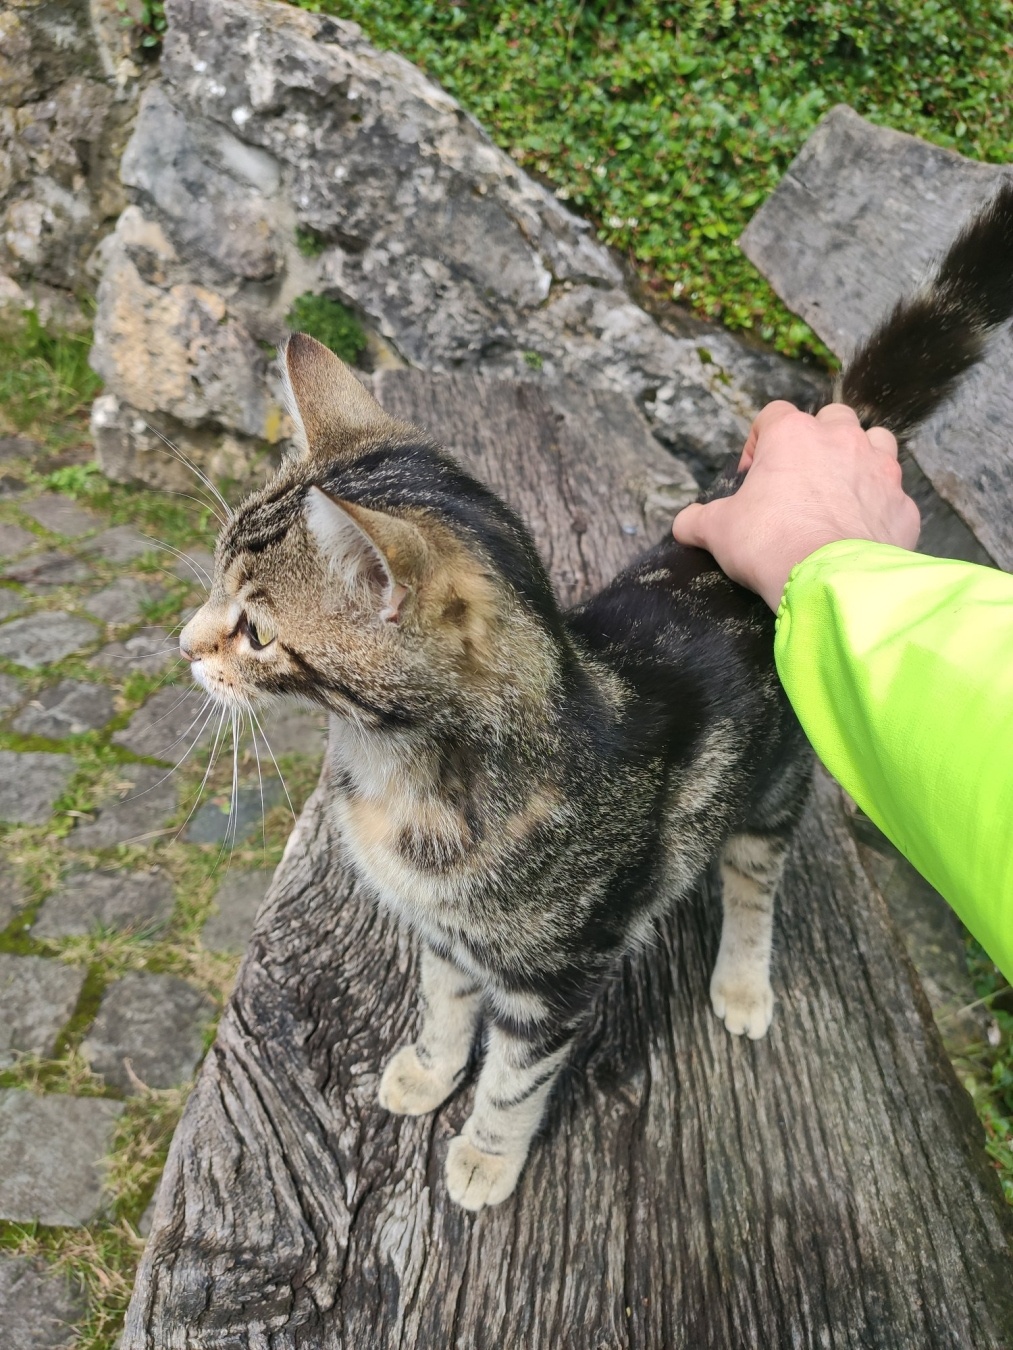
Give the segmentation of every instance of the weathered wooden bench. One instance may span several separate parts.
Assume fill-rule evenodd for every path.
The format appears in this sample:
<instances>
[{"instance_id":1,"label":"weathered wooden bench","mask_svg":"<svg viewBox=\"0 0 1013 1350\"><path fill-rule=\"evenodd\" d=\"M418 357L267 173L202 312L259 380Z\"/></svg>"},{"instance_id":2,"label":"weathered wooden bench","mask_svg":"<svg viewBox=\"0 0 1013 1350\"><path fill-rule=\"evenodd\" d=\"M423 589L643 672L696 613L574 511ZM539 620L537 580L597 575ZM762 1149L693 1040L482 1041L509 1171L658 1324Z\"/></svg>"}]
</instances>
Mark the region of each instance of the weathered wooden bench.
<instances>
[{"instance_id":1,"label":"weathered wooden bench","mask_svg":"<svg viewBox=\"0 0 1013 1350\"><path fill-rule=\"evenodd\" d=\"M616 972L564 1080L514 1197L475 1217L449 1204L441 1174L447 1143L467 1116L470 1087L429 1119L391 1118L374 1102L379 1069L413 1029L416 979L413 944L357 892L326 813L327 767L280 865L227 1009L173 1143L128 1317L123 1349L368 1350L374 1347L603 1350L618 1346L726 1350L739 1347L1010 1347L1013 1343L1012 1227L969 1100L952 1073L918 982L882 902L862 869L836 787L818 777L788 873L777 922L774 1027L762 1043L732 1039L708 1008L707 985L718 936L719 904L710 884L660 926L656 943ZM627 399L586 390L549 395L531 386L403 371L376 377L384 406L427 425L527 518L566 600L595 589L668 525L684 484Z\"/></svg>"}]
</instances>

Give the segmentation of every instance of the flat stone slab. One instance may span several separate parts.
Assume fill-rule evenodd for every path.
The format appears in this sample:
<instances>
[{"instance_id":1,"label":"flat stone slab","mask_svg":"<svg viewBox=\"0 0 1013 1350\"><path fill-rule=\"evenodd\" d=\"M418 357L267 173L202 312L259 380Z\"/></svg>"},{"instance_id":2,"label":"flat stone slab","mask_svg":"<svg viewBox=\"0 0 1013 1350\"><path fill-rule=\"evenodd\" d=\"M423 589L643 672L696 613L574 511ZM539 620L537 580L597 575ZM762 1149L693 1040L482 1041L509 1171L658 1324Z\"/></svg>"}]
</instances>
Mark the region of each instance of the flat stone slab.
<instances>
[{"instance_id":1,"label":"flat stone slab","mask_svg":"<svg viewBox=\"0 0 1013 1350\"><path fill-rule=\"evenodd\" d=\"M104 994L94 1026L80 1049L94 1072L102 1075L107 1085L131 1094L138 1090L125 1065L128 1060L136 1078L150 1088L166 1088L182 1084L192 1076L203 1053L203 1031L213 1014L213 1005L199 990L173 975L134 972L113 983Z\"/></svg>"},{"instance_id":2,"label":"flat stone slab","mask_svg":"<svg viewBox=\"0 0 1013 1350\"><path fill-rule=\"evenodd\" d=\"M172 776L160 767L149 765L124 765L115 788L99 801L96 819L80 823L64 840L65 846L75 849L104 848L126 843L139 843L159 834L177 808L177 792Z\"/></svg>"},{"instance_id":3,"label":"flat stone slab","mask_svg":"<svg viewBox=\"0 0 1013 1350\"><path fill-rule=\"evenodd\" d=\"M70 1350L78 1340L73 1327L86 1316L86 1304L82 1293L59 1271L27 1258L0 1253L0 1342L5 1350Z\"/></svg>"},{"instance_id":4,"label":"flat stone slab","mask_svg":"<svg viewBox=\"0 0 1013 1350\"><path fill-rule=\"evenodd\" d=\"M51 959L35 956L21 956L0 952L0 1066L7 1067L14 1063L19 1053L45 1057L51 1053L59 1032L71 1017L85 979L86 971Z\"/></svg>"},{"instance_id":5,"label":"flat stone slab","mask_svg":"<svg viewBox=\"0 0 1013 1350\"><path fill-rule=\"evenodd\" d=\"M201 932L201 944L208 949L233 953L242 953L252 932L255 920L273 876L273 869L258 869L247 871L230 871L214 898L214 910Z\"/></svg>"},{"instance_id":6,"label":"flat stone slab","mask_svg":"<svg viewBox=\"0 0 1013 1350\"><path fill-rule=\"evenodd\" d=\"M99 634L93 621L60 612L47 611L17 619L0 626L0 657L29 668L37 668L55 663L93 643Z\"/></svg>"},{"instance_id":7,"label":"flat stone slab","mask_svg":"<svg viewBox=\"0 0 1013 1350\"><path fill-rule=\"evenodd\" d=\"M304 754L322 757L326 747L328 716L325 712L284 702L257 714L275 756L291 754ZM265 758L263 739L258 731L257 739L262 759Z\"/></svg>"},{"instance_id":8,"label":"flat stone slab","mask_svg":"<svg viewBox=\"0 0 1013 1350\"><path fill-rule=\"evenodd\" d=\"M61 585L76 584L87 581L91 575L91 570L86 563L72 555L57 551L46 551L28 557L7 567L3 575L7 578L26 585L37 591Z\"/></svg>"},{"instance_id":9,"label":"flat stone slab","mask_svg":"<svg viewBox=\"0 0 1013 1350\"><path fill-rule=\"evenodd\" d=\"M150 552L156 551L156 545L129 526L121 525L109 529L89 540L86 547L89 554L99 556L113 563L124 563L132 561Z\"/></svg>"},{"instance_id":10,"label":"flat stone slab","mask_svg":"<svg viewBox=\"0 0 1013 1350\"><path fill-rule=\"evenodd\" d=\"M25 700L27 693L20 681L9 675L0 673L0 714L5 713L16 707Z\"/></svg>"},{"instance_id":11,"label":"flat stone slab","mask_svg":"<svg viewBox=\"0 0 1013 1350\"><path fill-rule=\"evenodd\" d=\"M114 715L114 702L112 692L103 685L74 680L63 680L56 685L40 692L14 720L13 728L23 734L57 739L99 728L107 724Z\"/></svg>"},{"instance_id":12,"label":"flat stone slab","mask_svg":"<svg viewBox=\"0 0 1013 1350\"><path fill-rule=\"evenodd\" d=\"M0 621L14 616L22 611L24 607L24 599L20 592L8 587L0 587Z\"/></svg>"},{"instance_id":13,"label":"flat stone slab","mask_svg":"<svg viewBox=\"0 0 1013 1350\"><path fill-rule=\"evenodd\" d=\"M123 625L135 622L143 614L143 606L160 598L166 593L163 588L128 577L118 579L102 590L86 598L83 603L88 612L100 618L108 624Z\"/></svg>"},{"instance_id":14,"label":"flat stone slab","mask_svg":"<svg viewBox=\"0 0 1013 1350\"><path fill-rule=\"evenodd\" d=\"M260 784L239 786L233 803L231 794L216 794L196 811L183 833L183 841L194 844L213 844L245 840L256 834L262 827L264 815L284 799L284 791L278 778L265 776L262 790Z\"/></svg>"},{"instance_id":15,"label":"flat stone slab","mask_svg":"<svg viewBox=\"0 0 1013 1350\"><path fill-rule=\"evenodd\" d=\"M183 556L177 559L169 569L173 575L200 588L209 588L213 574L214 560L213 555L208 549L194 548L184 552Z\"/></svg>"},{"instance_id":16,"label":"flat stone slab","mask_svg":"<svg viewBox=\"0 0 1013 1350\"><path fill-rule=\"evenodd\" d=\"M58 494L47 493L22 507L23 511L49 531L66 537L77 538L101 527L104 522L102 518L68 498Z\"/></svg>"},{"instance_id":17,"label":"flat stone slab","mask_svg":"<svg viewBox=\"0 0 1013 1350\"><path fill-rule=\"evenodd\" d=\"M5 436L0 438L0 461L16 458L35 459L43 453L43 446L38 442L30 438L21 436Z\"/></svg>"},{"instance_id":18,"label":"flat stone slab","mask_svg":"<svg viewBox=\"0 0 1013 1350\"><path fill-rule=\"evenodd\" d=\"M148 674L158 674L180 660L178 642L163 628L146 628L124 640L112 643L103 648L91 658L89 664L119 675L126 675L138 670Z\"/></svg>"},{"instance_id":19,"label":"flat stone slab","mask_svg":"<svg viewBox=\"0 0 1013 1350\"><path fill-rule=\"evenodd\" d=\"M0 558L16 558L40 542L37 536L20 526L0 521Z\"/></svg>"},{"instance_id":20,"label":"flat stone slab","mask_svg":"<svg viewBox=\"0 0 1013 1350\"><path fill-rule=\"evenodd\" d=\"M173 886L168 874L156 867L146 872L133 873L109 870L72 870L53 894L46 900L32 929L33 937L47 939L86 935L97 928L123 930L148 931L163 926L170 916L174 902Z\"/></svg>"},{"instance_id":21,"label":"flat stone slab","mask_svg":"<svg viewBox=\"0 0 1013 1350\"><path fill-rule=\"evenodd\" d=\"M0 932L5 929L18 911L25 903L28 897L19 874L11 864L0 860Z\"/></svg>"},{"instance_id":22,"label":"flat stone slab","mask_svg":"<svg viewBox=\"0 0 1013 1350\"><path fill-rule=\"evenodd\" d=\"M166 761L179 762L190 750L202 747L210 741L218 724L220 714L214 711L208 717L207 694L195 688L183 692L178 688L170 688L157 692L136 712L126 727L114 734L111 740L137 754Z\"/></svg>"},{"instance_id":23,"label":"flat stone slab","mask_svg":"<svg viewBox=\"0 0 1013 1350\"><path fill-rule=\"evenodd\" d=\"M0 819L16 823L34 825L43 824L50 818L55 801L65 790L75 770L75 761L68 755L33 752L0 751Z\"/></svg>"},{"instance_id":24,"label":"flat stone slab","mask_svg":"<svg viewBox=\"0 0 1013 1350\"><path fill-rule=\"evenodd\" d=\"M97 1216L103 1204L103 1161L109 1151L115 1122L123 1110L121 1103L99 1098L82 1098L61 1094L41 1096L25 1090L0 1088L0 1218L22 1223L38 1222L46 1225L81 1226Z\"/></svg>"},{"instance_id":25,"label":"flat stone slab","mask_svg":"<svg viewBox=\"0 0 1013 1350\"><path fill-rule=\"evenodd\" d=\"M0 477L0 499L14 499L27 491L26 484L15 476L3 473Z\"/></svg>"}]
</instances>

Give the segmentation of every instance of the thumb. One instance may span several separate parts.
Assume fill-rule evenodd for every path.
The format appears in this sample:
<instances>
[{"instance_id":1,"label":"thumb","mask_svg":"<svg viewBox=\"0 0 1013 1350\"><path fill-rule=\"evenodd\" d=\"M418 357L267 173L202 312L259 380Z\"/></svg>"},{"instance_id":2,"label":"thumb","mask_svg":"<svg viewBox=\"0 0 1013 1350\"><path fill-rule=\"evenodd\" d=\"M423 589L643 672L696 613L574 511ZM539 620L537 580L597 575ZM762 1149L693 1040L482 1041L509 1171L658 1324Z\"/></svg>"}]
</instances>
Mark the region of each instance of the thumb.
<instances>
[{"instance_id":1,"label":"thumb","mask_svg":"<svg viewBox=\"0 0 1013 1350\"><path fill-rule=\"evenodd\" d=\"M705 506L700 503L693 503L678 513L673 522L672 532L677 542L688 546L707 547L706 538L708 533Z\"/></svg>"}]
</instances>

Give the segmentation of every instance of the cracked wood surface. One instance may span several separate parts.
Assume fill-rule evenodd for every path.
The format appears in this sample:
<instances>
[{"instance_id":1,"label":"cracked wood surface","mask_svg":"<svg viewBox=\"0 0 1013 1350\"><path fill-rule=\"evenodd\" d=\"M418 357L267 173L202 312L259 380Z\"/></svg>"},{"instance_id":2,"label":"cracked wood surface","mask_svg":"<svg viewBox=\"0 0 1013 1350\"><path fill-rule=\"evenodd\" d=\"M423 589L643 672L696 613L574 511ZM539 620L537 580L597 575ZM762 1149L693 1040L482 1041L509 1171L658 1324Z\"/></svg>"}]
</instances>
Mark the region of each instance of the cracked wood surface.
<instances>
[{"instance_id":1,"label":"cracked wood surface","mask_svg":"<svg viewBox=\"0 0 1013 1350\"><path fill-rule=\"evenodd\" d=\"M839 358L845 358L901 298L912 293L930 274L965 222L992 196L1001 179L1013 175L1013 166L979 163L911 136L866 121L844 104L830 111L806 142L775 191L750 222L740 241L744 251L789 306L806 320ZM973 533L988 556L1007 571L1013 569L1013 329L1009 325L991 337L985 360L962 382L953 395L910 440L911 452L935 489ZM940 551L985 562L963 543Z\"/></svg>"},{"instance_id":2,"label":"cracked wood surface","mask_svg":"<svg viewBox=\"0 0 1013 1350\"><path fill-rule=\"evenodd\" d=\"M390 1346L471 1350L603 1350L626 1346L726 1350L732 1347L1008 1347L1013 1341L1010 1222L969 1100L956 1082L901 944L855 853L837 789L819 777L789 869L776 927L774 1027L762 1043L732 1039L709 1010L707 987L718 938L719 902L709 883L661 924L655 944L618 968L564 1077L514 1197L475 1217L449 1204L441 1172L448 1142L468 1115L470 1086L427 1119L391 1118L374 1103L379 1070L414 1027L416 974L412 942L355 890L325 808L327 771L305 809L261 914L235 990L173 1143L128 1317L123 1350L386 1350ZM383 403L426 424L525 513L568 599L599 585L671 519L657 499L679 495L677 466L658 451L624 397L568 391L553 402L534 388L397 371L376 381Z\"/></svg>"}]
</instances>

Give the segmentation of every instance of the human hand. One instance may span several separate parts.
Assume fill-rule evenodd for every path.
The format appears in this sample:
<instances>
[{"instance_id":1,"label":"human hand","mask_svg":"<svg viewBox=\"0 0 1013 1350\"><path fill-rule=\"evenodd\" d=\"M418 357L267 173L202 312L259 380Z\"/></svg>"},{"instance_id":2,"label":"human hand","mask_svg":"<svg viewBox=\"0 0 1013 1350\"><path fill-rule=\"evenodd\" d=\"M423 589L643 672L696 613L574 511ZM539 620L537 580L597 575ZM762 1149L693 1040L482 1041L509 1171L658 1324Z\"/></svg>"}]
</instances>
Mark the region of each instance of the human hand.
<instances>
[{"instance_id":1,"label":"human hand","mask_svg":"<svg viewBox=\"0 0 1013 1350\"><path fill-rule=\"evenodd\" d=\"M913 550L921 528L918 507L903 491L896 438L882 426L864 432L854 411L841 404L829 404L812 417L783 400L769 403L755 419L738 466L747 476L734 496L687 507L674 518L673 534L680 543L708 549L728 576L761 595L774 611L793 566L825 544L842 539L867 539Z\"/></svg>"}]
</instances>

